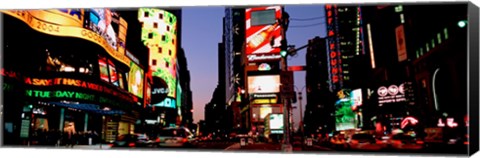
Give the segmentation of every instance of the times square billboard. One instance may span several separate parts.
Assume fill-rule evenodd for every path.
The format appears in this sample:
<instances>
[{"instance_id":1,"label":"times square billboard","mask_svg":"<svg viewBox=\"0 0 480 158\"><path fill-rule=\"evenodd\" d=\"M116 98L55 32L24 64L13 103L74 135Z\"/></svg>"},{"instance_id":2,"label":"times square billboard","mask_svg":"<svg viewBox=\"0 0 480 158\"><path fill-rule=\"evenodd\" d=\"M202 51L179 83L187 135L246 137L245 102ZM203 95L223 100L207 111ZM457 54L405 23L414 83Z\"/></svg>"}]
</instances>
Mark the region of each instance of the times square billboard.
<instances>
[{"instance_id":1,"label":"times square billboard","mask_svg":"<svg viewBox=\"0 0 480 158\"><path fill-rule=\"evenodd\" d=\"M171 108L176 108L176 102L175 98L177 97L176 93L177 79L176 72L177 38L177 18L174 14L164 10L147 8L140 8L138 12L138 20L143 23L141 39L145 46L147 46L149 50L149 72L153 79L152 89L151 104L155 106ZM159 97L165 95L167 96L163 99L158 99Z\"/></svg>"},{"instance_id":2,"label":"times square billboard","mask_svg":"<svg viewBox=\"0 0 480 158\"><path fill-rule=\"evenodd\" d=\"M270 6L268 7L263 7L247 8L245 12L245 19L246 21L245 26L246 30L245 34L246 42L245 51L247 58L248 62L271 61L275 61L281 59L280 50L281 42L283 39L283 29L279 21L282 17L282 6Z\"/></svg>"}]
</instances>

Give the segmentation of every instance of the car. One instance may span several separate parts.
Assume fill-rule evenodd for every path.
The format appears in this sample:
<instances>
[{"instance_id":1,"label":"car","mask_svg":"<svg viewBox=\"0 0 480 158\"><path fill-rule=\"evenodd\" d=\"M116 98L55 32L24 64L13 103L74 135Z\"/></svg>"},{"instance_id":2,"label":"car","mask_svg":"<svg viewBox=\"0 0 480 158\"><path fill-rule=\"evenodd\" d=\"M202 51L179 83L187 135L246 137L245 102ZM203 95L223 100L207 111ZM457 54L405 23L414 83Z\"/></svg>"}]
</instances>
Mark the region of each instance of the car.
<instances>
[{"instance_id":1,"label":"car","mask_svg":"<svg viewBox=\"0 0 480 158\"><path fill-rule=\"evenodd\" d=\"M388 144L391 149L398 150L404 150L413 151L420 150L424 148L424 142L420 139L410 135L402 133L397 134L393 135L392 135L388 143Z\"/></svg>"},{"instance_id":2,"label":"car","mask_svg":"<svg viewBox=\"0 0 480 158\"><path fill-rule=\"evenodd\" d=\"M160 130L157 137L156 144L161 147L192 147L194 144L196 139L195 138L194 134L192 134L188 128L182 127L168 127Z\"/></svg>"},{"instance_id":3,"label":"car","mask_svg":"<svg viewBox=\"0 0 480 158\"><path fill-rule=\"evenodd\" d=\"M346 144L345 140L342 136L336 135L332 137L331 136L330 141L331 147L336 149L339 150L346 148Z\"/></svg>"},{"instance_id":4,"label":"car","mask_svg":"<svg viewBox=\"0 0 480 158\"><path fill-rule=\"evenodd\" d=\"M378 144L377 145L377 141L372 134L364 133L355 133L357 134L353 134L350 138L347 139L346 143L347 149L352 150L363 150L374 151L378 151L382 149L382 146Z\"/></svg>"},{"instance_id":5,"label":"car","mask_svg":"<svg viewBox=\"0 0 480 158\"><path fill-rule=\"evenodd\" d=\"M119 136L118 136L116 140L111 144L111 147L127 147L131 148L138 147L147 147L151 146L152 141L149 139L147 135L143 134L123 134Z\"/></svg>"}]
</instances>

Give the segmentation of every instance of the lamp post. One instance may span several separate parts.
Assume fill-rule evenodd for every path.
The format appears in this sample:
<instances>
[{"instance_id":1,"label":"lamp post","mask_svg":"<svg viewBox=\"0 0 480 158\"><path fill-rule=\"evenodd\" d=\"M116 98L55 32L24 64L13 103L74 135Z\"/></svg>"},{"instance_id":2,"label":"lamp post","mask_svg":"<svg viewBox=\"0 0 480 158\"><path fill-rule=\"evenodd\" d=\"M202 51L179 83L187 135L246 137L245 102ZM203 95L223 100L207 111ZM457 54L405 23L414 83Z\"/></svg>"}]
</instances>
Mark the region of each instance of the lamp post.
<instances>
[{"instance_id":1,"label":"lamp post","mask_svg":"<svg viewBox=\"0 0 480 158\"><path fill-rule=\"evenodd\" d=\"M306 86L303 86L299 91L298 88L295 86L294 86L298 93L298 97L300 110L300 123L299 121L300 129L299 128L301 135L302 146L303 146L304 140L303 119L303 112L302 97L303 99L302 94L302 92Z\"/></svg>"}]
</instances>

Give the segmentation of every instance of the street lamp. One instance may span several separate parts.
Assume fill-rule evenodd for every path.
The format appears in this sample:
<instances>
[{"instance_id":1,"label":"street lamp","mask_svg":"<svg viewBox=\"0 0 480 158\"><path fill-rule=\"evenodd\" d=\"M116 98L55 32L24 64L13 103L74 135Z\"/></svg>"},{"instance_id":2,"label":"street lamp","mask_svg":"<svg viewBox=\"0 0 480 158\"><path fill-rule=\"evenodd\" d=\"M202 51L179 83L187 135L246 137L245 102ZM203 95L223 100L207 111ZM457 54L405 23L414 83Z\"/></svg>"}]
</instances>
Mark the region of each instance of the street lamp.
<instances>
[{"instance_id":1,"label":"street lamp","mask_svg":"<svg viewBox=\"0 0 480 158\"><path fill-rule=\"evenodd\" d=\"M298 93L298 97L300 110L300 120L299 124L300 126L300 130L299 128L301 135L302 144L303 146L304 135L303 120L303 116L302 99L302 92L306 86L303 86L299 91L298 88L295 86L294 86Z\"/></svg>"}]
</instances>

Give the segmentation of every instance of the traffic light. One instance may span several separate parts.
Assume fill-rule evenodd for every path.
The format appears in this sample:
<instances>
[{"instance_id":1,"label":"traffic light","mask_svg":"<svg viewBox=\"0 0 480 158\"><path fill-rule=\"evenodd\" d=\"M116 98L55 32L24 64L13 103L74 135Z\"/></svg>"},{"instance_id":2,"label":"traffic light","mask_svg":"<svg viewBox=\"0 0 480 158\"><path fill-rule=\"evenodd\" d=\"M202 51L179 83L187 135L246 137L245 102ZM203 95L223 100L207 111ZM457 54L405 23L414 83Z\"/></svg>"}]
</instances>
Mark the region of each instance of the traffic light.
<instances>
[{"instance_id":1,"label":"traffic light","mask_svg":"<svg viewBox=\"0 0 480 158\"><path fill-rule=\"evenodd\" d=\"M464 28L467 24L467 20L460 20L457 24L460 28Z\"/></svg>"},{"instance_id":2,"label":"traffic light","mask_svg":"<svg viewBox=\"0 0 480 158\"><path fill-rule=\"evenodd\" d=\"M288 55L287 50L281 50L280 53L280 55L284 58Z\"/></svg>"},{"instance_id":3,"label":"traffic light","mask_svg":"<svg viewBox=\"0 0 480 158\"><path fill-rule=\"evenodd\" d=\"M286 58L288 54L288 48L287 43L285 39L282 39L280 49L281 49L280 54L282 58Z\"/></svg>"}]
</instances>

